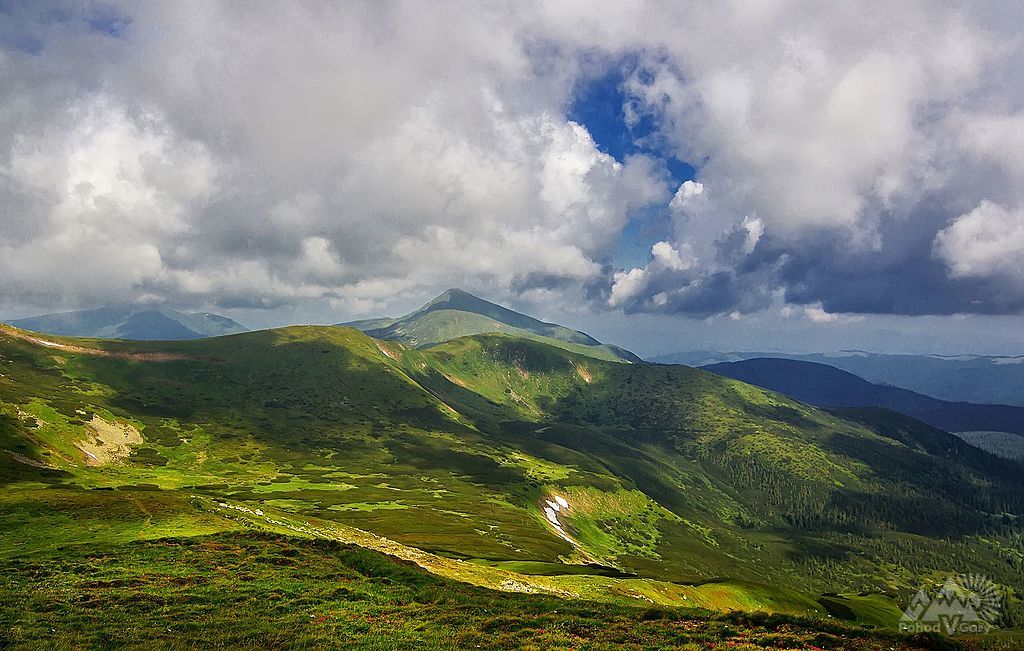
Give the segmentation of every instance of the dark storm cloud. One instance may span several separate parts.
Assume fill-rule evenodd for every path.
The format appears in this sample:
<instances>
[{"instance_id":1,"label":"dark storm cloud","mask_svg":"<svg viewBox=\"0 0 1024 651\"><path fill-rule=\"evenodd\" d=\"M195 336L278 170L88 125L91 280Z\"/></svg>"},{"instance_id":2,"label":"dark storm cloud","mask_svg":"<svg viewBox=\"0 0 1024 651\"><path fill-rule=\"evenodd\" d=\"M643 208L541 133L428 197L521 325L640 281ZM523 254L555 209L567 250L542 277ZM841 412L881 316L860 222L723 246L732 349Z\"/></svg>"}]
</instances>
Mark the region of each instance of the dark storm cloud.
<instances>
[{"instance_id":1,"label":"dark storm cloud","mask_svg":"<svg viewBox=\"0 0 1024 651\"><path fill-rule=\"evenodd\" d=\"M932 242L937 232L924 230L915 239L877 251L850 251L846 242L840 239L829 239L816 242L817 246L802 245L798 248L786 248L784 261L779 267L778 278L788 302L799 304L819 303L829 313L928 315L943 315L964 313L989 314L1018 313L1024 306L1024 294L1015 282L1001 278L951 278L945 263L934 256Z\"/></svg>"},{"instance_id":2,"label":"dark storm cloud","mask_svg":"<svg viewBox=\"0 0 1024 651\"><path fill-rule=\"evenodd\" d=\"M1014 314L1024 310L1024 290L1013 277L951 278L947 264L935 254L934 239L951 219L933 211L928 216L914 215L910 221L889 221L881 234L881 247L867 249L851 245L848 237L827 229L809 229L796 242L781 240L764 234L752 251L746 253L747 233L742 227L731 230L715 243L715 264L725 270L711 273L694 269L675 271L651 264L646 267L643 289L619 305L628 312L652 312L702 317L717 313L752 313L772 305L772 290L779 289L785 302L797 305L818 305L828 313L886 314L903 315Z\"/></svg>"}]
</instances>

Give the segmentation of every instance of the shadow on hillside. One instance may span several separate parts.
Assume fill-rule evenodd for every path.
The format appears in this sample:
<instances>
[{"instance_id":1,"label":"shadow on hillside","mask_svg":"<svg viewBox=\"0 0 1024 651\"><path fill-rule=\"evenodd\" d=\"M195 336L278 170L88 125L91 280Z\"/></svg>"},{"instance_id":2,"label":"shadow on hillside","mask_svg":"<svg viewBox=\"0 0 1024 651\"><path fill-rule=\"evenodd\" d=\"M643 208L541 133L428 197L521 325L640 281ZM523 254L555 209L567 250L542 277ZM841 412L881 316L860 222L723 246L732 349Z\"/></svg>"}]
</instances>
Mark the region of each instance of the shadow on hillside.
<instances>
[{"instance_id":1,"label":"shadow on hillside","mask_svg":"<svg viewBox=\"0 0 1024 651\"><path fill-rule=\"evenodd\" d=\"M24 482L59 483L69 476L66 472L41 466L47 458L48 452L37 445L31 433L35 426L29 419L20 419L0 413L0 486Z\"/></svg>"},{"instance_id":2,"label":"shadow on hillside","mask_svg":"<svg viewBox=\"0 0 1024 651\"><path fill-rule=\"evenodd\" d=\"M350 460L390 451L398 465L412 469L448 471L479 483L494 485L524 481L522 473L499 466L492 458L442 447L430 433L439 432L470 439L480 435L450 417L432 388L412 382L376 356L375 350L361 350L369 340L339 328L291 332L260 331L236 336L188 342L174 342L174 348L190 358L161 362L127 362L123 359L81 356L75 362L85 375L112 388L116 394L104 399L111 411L146 421L146 432L159 431L161 419L176 418L183 431L199 426L220 441L252 439L266 447L265 453L278 462L305 465L317 450L337 450Z\"/></svg>"}]
</instances>

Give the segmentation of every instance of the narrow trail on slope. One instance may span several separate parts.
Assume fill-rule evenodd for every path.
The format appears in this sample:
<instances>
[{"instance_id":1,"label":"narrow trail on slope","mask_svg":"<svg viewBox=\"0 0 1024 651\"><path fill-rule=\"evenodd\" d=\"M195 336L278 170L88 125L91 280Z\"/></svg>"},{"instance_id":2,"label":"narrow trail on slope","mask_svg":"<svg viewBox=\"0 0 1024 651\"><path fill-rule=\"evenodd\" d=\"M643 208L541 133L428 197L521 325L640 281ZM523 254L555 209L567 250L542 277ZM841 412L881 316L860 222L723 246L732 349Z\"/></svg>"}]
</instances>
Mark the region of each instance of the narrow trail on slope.
<instances>
[{"instance_id":1,"label":"narrow trail on slope","mask_svg":"<svg viewBox=\"0 0 1024 651\"><path fill-rule=\"evenodd\" d=\"M145 517L145 522L139 531L138 535L139 539L145 539L144 535L145 529L153 525L153 516L151 512L147 510L140 500L134 495L129 496L130 501L134 504Z\"/></svg>"}]
</instances>

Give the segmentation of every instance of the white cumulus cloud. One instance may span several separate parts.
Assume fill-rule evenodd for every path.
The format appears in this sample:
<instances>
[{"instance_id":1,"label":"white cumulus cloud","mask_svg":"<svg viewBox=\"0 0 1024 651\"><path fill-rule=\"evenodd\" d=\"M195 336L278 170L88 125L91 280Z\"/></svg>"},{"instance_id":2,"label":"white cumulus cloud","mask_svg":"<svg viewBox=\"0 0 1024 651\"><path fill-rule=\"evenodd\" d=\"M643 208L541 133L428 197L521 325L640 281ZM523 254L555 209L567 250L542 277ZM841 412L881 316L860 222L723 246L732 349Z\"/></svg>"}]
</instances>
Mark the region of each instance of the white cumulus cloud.
<instances>
[{"instance_id":1,"label":"white cumulus cloud","mask_svg":"<svg viewBox=\"0 0 1024 651\"><path fill-rule=\"evenodd\" d=\"M21 3L5 12L0 44L0 309L24 312L135 300L276 307L291 301L373 309L455 285L484 289L492 298L591 295L601 308L705 315L762 310L781 292L790 303L828 314L871 312L909 314L1019 311L1024 302L1019 270L1019 218L1023 195L1020 8L975 6L952 0L870 1L849 7L804 0L747 4L716 0L690 5L625 1L597 11L585 2L469 3L292 2L279 4L159 0L107 5L125 27L114 35L90 28L93 3ZM621 114L641 154L612 156L570 113L581 88L602 67L623 73ZM616 255L625 226L647 210L659 224L648 264L622 269ZM696 166L697 178L669 188L670 158Z\"/></svg>"},{"instance_id":2,"label":"white cumulus cloud","mask_svg":"<svg viewBox=\"0 0 1024 651\"><path fill-rule=\"evenodd\" d=\"M949 273L954 277L980 278L991 277L1002 277L1024 283L1024 209L1010 209L987 200L981 202L975 209L956 218L948 227L937 234L934 244L934 253L948 265Z\"/></svg>"}]
</instances>

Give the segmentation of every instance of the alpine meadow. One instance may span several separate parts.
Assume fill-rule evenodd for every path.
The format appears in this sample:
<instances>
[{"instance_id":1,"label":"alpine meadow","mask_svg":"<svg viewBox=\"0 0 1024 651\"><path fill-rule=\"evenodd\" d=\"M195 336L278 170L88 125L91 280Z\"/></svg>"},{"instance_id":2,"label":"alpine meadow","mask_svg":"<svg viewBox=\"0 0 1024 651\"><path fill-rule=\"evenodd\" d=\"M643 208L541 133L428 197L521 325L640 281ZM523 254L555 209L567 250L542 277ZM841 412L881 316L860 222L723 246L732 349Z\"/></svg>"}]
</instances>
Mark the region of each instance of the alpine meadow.
<instances>
[{"instance_id":1,"label":"alpine meadow","mask_svg":"<svg viewBox=\"0 0 1024 651\"><path fill-rule=\"evenodd\" d=\"M1024 77L1024 6L1011 0L818 3L807 1L423 2L0 0L0 649L268 649L682 651L1011 651L1024 648Z\"/></svg>"}]
</instances>

